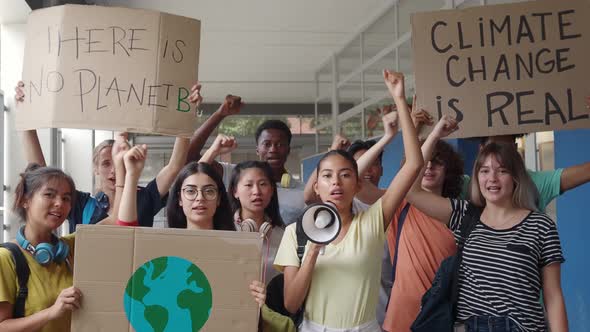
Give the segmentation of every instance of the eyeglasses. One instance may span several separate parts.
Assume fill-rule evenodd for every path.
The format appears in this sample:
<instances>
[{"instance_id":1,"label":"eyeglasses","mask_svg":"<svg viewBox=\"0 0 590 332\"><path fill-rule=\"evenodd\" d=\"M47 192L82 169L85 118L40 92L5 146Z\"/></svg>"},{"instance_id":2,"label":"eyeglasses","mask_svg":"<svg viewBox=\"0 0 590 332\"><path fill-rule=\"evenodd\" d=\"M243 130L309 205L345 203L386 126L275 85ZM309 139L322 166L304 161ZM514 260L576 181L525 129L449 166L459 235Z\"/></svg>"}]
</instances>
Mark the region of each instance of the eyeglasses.
<instances>
[{"instance_id":1,"label":"eyeglasses","mask_svg":"<svg viewBox=\"0 0 590 332\"><path fill-rule=\"evenodd\" d=\"M199 189L195 187L189 186L182 189L182 193L184 198L188 200L192 201L196 200L199 192L201 193L201 195L205 200L210 201L217 199L218 194L218 190L216 188L212 187L207 187L200 189Z\"/></svg>"}]
</instances>

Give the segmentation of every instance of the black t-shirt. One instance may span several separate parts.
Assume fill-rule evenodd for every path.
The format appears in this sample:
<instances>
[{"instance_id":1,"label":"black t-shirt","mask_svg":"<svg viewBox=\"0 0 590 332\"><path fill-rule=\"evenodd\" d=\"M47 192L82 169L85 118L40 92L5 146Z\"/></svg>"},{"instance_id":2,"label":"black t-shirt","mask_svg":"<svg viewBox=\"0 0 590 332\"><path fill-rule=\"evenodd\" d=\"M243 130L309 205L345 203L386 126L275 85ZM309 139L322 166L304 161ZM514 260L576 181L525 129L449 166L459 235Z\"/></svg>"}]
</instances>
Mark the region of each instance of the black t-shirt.
<instances>
[{"instance_id":1,"label":"black t-shirt","mask_svg":"<svg viewBox=\"0 0 590 332\"><path fill-rule=\"evenodd\" d=\"M156 179L154 179L148 183L146 187L138 187L137 198L137 210L139 226L146 227L152 227L154 222L154 217L166 204L168 194L163 197L161 197L157 186Z\"/></svg>"},{"instance_id":2,"label":"black t-shirt","mask_svg":"<svg viewBox=\"0 0 590 332\"><path fill-rule=\"evenodd\" d=\"M167 195L161 199L155 178L145 187L137 187L137 206L138 222L141 227L153 227L154 217L165 205L167 199ZM73 205L68 218L70 222L70 233L75 232L76 224L83 224L83 214L86 204L96 204L89 223L94 225L108 216L107 212L110 206L107 196L99 192L95 198L90 193L77 191L76 201Z\"/></svg>"}]
</instances>

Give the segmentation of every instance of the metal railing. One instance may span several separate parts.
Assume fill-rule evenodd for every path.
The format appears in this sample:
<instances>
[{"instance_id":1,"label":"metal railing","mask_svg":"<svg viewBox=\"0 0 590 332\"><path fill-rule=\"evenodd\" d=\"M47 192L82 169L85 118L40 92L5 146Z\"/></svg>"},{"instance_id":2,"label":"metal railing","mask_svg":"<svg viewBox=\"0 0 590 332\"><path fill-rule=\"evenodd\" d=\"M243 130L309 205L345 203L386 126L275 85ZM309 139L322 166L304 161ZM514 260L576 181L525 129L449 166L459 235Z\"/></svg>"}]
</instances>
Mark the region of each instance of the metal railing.
<instances>
[{"instance_id":1,"label":"metal railing","mask_svg":"<svg viewBox=\"0 0 590 332\"><path fill-rule=\"evenodd\" d=\"M379 74L374 67L392 68L398 71L405 72L407 93L410 96L414 89L414 82L411 66L411 29L408 23L403 25L399 18L407 18L412 12L450 9L473 5L487 5L487 0L435 0L427 1L391 0L378 10L371 18L361 25L353 35L346 42L318 67L315 73L316 92L315 97L316 153L319 152L319 138L321 129L331 129L331 136L341 133L343 122L353 120L356 116L360 117L361 124L359 132L353 132L351 139L367 139L366 123L367 112L391 102L390 97ZM318 104L328 102L332 104L330 116L328 121L320 122L320 116L329 114L319 114ZM377 50L368 51L375 45L369 45L368 40L377 36L389 42L377 46ZM354 68L346 68L342 63L354 61L354 56L359 56ZM339 106L343 102L352 102L354 106L342 111ZM358 93L358 97L345 96L346 92L351 93L350 86L354 92ZM418 3L423 4L421 8L415 8ZM384 25L387 29L375 29Z\"/></svg>"}]
</instances>

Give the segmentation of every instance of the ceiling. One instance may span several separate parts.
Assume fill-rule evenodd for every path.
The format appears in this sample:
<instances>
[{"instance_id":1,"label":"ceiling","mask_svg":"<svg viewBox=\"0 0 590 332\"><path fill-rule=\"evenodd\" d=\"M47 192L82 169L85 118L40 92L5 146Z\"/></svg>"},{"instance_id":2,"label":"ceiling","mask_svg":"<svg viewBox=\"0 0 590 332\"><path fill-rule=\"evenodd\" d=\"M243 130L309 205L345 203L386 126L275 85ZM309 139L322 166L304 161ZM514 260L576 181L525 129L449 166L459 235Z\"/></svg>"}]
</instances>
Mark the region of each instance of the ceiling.
<instances>
[{"instance_id":1,"label":"ceiling","mask_svg":"<svg viewBox=\"0 0 590 332\"><path fill-rule=\"evenodd\" d=\"M208 102L220 101L228 93L241 95L247 103L286 103L313 102L315 95L314 73L322 62L346 42L359 26L391 0L300 0L296 1L290 0L179 0L169 1L147 0L96 0L99 4L151 9L194 18L201 20L201 49L199 65L199 80L203 82L203 94Z\"/></svg>"}]
</instances>

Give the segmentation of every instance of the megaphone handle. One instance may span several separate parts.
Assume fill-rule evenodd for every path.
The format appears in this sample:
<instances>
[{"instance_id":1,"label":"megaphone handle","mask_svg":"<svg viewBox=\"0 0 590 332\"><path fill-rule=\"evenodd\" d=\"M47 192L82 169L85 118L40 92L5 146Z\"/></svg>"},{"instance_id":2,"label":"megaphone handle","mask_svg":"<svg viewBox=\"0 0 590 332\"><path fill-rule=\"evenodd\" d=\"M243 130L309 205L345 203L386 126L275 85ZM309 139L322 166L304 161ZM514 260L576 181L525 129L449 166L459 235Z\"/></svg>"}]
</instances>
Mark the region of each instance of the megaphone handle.
<instances>
[{"instance_id":1,"label":"megaphone handle","mask_svg":"<svg viewBox=\"0 0 590 332\"><path fill-rule=\"evenodd\" d=\"M322 246L320 249L319 253L320 255L324 255L325 251L325 246Z\"/></svg>"}]
</instances>

